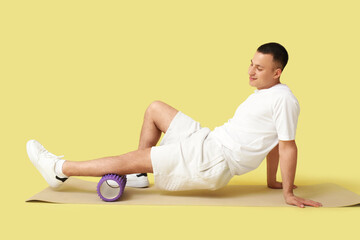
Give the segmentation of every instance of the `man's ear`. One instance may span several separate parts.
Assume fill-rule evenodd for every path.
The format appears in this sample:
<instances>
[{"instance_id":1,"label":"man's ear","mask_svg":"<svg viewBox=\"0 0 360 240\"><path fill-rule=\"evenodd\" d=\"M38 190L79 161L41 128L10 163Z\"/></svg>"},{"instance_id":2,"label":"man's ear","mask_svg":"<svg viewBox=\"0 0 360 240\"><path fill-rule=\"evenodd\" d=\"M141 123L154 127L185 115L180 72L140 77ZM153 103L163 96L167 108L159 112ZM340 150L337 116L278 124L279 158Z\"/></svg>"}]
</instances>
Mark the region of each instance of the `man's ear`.
<instances>
[{"instance_id":1,"label":"man's ear","mask_svg":"<svg viewBox=\"0 0 360 240\"><path fill-rule=\"evenodd\" d=\"M278 69L275 69L273 78L275 79L280 78L282 71L280 68L276 68Z\"/></svg>"}]
</instances>

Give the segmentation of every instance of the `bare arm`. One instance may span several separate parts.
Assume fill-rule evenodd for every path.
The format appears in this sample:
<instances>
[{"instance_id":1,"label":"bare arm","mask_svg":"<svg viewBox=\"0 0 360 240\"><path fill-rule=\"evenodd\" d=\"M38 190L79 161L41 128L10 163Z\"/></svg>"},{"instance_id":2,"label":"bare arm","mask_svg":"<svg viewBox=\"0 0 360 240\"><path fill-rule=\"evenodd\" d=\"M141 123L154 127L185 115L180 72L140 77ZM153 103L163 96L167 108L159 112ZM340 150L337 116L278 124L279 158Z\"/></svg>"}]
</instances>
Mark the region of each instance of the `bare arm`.
<instances>
[{"instance_id":1,"label":"bare arm","mask_svg":"<svg viewBox=\"0 0 360 240\"><path fill-rule=\"evenodd\" d=\"M269 187L275 185L276 181L276 176L278 167L279 159L279 145L278 145L272 149L267 156L267 184Z\"/></svg>"},{"instance_id":2,"label":"bare arm","mask_svg":"<svg viewBox=\"0 0 360 240\"><path fill-rule=\"evenodd\" d=\"M291 195L293 195L293 186L295 177L297 161L297 147L295 141L279 141L279 155L281 167L281 172L283 183L283 192L284 196Z\"/></svg>"},{"instance_id":3,"label":"bare arm","mask_svg":"<svg viewBox=\"0 0 360 240\"><path fill-rule=\"evenodd\" d=\"M278 144L269 152L266 158L267 158L267 185L269 188L276 189L282 189L282 182L277 181L276 178L278 168L279 158L279 144ZM294 184L294 189L297 188L296 184L295 186Z\"/></svg>"},{"instance_id":4,"label":"bare arm","mask_svg":"<svg viewBox=\"0 0 360 240\"><path fill-rule=\"evenodd\" d=\"M305 199L295 196L293 192L297 161L297 147L294 139L291 141L279 141L279 154L281 173L282 178L283 182L282 184L283 188L283 195L285 200L287 204L295 205L299 207L303 207L306 205L317 207L322 206L321 203L310 200Z\"/></svg>"}]
</instances>

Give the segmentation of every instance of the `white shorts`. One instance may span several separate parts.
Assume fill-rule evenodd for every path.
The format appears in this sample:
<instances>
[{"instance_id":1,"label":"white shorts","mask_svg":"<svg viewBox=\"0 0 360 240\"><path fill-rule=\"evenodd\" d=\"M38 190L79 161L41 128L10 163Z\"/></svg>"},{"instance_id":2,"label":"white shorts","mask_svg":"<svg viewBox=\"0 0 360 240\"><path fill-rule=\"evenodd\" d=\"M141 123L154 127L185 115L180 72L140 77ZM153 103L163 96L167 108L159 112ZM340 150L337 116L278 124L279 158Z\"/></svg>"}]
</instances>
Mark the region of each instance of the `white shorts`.
<instances>
[{"instance_id":1,"label":"white shorts","mask_svg":"<svg viewBox=\"0 0 360 240\"><path fill-rule=\"evenodd\" d=\"M151 152L151 158L153 169L155 184L158 188L170 191L178 191L198 189L207 189L216 190L226 185L232 177L231 173L223 155L222 148L212 135L209 128L202 128L199 123L183 113L179 111L172 121L159 146L152 147Z\"/></svg>"}]
</instances>

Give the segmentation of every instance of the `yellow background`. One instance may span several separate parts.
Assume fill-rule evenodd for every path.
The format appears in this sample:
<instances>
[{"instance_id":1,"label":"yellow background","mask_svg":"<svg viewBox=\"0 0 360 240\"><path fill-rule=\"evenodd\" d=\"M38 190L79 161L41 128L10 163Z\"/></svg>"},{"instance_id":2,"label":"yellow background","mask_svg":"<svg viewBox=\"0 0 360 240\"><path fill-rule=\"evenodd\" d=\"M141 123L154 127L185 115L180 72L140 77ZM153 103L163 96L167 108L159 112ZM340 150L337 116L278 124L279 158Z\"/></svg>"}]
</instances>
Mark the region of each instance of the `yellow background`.
<instances>
[{"instance_id":1,"label":"yellow background","mask_svg":"<svg viewBox=\"0 0 360 240\"><path fill-rule=\"evenodd\" d=\"M57 155L65 155L65 159L78 161L125 153L137 148L144 111L153 100L163 100L211 129L224 123L233 116L236 108L255 90L248 85L247 70L256 48L266 42L275 41L284 45L290 54L289 62L280 80L289 86L300 102L301 110L296 140L299 150L297 174L295 184L301 185L333 182L360 194L359 174L358 139L360 135L358 105L360 101L359 86L359 4L357 0L329 1L78 1L13 1L0 2L0 21L1 185L1 237L41 239L140 239L181 239L185 238L210 239L230 238L239 239L271 239L358 238L359 207L345 208L268 208L254 207L134 206L66 205L31 203L24 203L26 199L47 186L27 157L25 146L28 139L37 139L51 152ZM234 178L230 184L266 184L266 166L265 161L257 170Z\"/></svg>"}]
</instances>

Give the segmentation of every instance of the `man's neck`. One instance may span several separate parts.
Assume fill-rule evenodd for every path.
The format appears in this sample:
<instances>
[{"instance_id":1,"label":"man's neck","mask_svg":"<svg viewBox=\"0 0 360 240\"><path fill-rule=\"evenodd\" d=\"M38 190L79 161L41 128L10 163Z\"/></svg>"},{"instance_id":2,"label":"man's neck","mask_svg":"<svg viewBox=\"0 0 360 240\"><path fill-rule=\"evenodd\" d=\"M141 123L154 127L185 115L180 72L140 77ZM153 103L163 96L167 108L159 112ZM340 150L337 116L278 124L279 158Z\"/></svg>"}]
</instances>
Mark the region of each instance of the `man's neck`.
<instances>
[{"instance_id":1,"label":"man's neck","mask_svg":"<svg viewBox=\"0 0 360 240\"><path fill-rule=\"evenodd\" d=\"M259 90L268 89L276 85L281 84L281 82L279 81L277 82L276 82L266 87L260 88L261 89L257 88L257 90Z\"/></svg>"}]
</instances>

